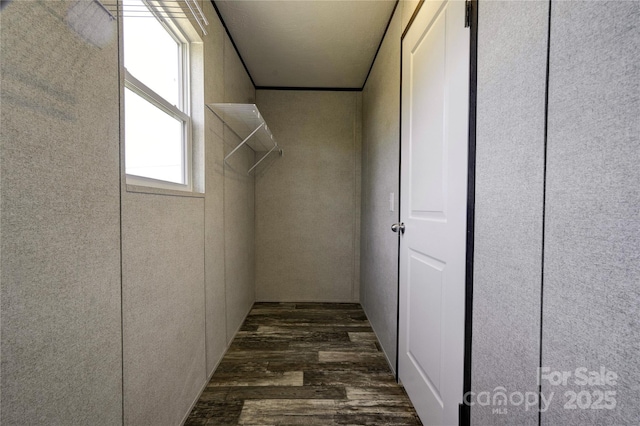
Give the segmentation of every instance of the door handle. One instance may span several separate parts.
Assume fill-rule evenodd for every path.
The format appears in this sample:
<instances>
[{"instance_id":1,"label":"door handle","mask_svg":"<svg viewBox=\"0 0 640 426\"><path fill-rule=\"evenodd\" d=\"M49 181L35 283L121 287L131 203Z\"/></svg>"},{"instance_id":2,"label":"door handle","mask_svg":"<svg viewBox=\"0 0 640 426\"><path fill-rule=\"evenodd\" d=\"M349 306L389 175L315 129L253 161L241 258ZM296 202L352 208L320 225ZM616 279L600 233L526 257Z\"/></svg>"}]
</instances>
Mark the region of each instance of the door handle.
<instances>
[{"instance_id":1,"label":"door handle","mask_svg":"<svg viewBox=\"0 0 640 426\"><path fill-rule=\"evenodd\" d=\"M403 235L405 231L405 227L404 223L400 222L401 223L396 223L392 225L391 226L391 230L396 233L399 232Z\"/></svg>"}]
</instances>

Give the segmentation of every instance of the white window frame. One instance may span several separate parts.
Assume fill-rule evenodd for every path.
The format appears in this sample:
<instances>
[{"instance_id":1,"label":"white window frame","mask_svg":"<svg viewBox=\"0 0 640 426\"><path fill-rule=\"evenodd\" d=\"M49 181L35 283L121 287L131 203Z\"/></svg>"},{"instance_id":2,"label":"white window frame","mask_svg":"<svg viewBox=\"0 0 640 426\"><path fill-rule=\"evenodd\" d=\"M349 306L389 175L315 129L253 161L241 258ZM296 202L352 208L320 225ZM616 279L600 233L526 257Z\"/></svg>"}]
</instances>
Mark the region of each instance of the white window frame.
<instances>
[{"instance_id":1,"label":"white window frame","mask_svg":"<svg viewBox=\"0 0 640 426\"><path fill-rule=\"evenodd\" d=\"M171 13L156 1L141 0L179 46L179 79L181 83L179 87L179 105L173 105L131 74L123 64L125 87L141 97L170 116L182 122L182 137L181 162L183 170L183 183L172 182L126 173L126 149L125 153L125 162L126 184L184 191L193 191L193 157L191 108L190 59L190 42L176 21L166 17ZM126 119L124 125L126 129ZM125 146L127 142L125 137Z\"/></svg>"}]
</instances>

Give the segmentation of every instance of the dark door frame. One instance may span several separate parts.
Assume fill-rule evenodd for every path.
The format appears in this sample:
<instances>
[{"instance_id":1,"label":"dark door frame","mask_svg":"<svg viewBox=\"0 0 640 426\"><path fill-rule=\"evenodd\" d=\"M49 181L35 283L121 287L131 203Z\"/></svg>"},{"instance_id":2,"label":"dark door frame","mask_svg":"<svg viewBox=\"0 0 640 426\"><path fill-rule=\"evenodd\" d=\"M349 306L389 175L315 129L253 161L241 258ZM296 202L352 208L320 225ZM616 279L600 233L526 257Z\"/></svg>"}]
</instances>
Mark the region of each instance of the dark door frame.
<instances>
[{"instance_id":1,"label":"dark door frame","mask_svg":"<svg viewBox=\"0 0 640 426\"><path fill-rule=\"evenodd\" d=\"M468 176L467 189L468 193L467 204L467 232L465 302L465 329L464 364L463 402L460 406L459 415L459 426L470 426L470 406L464 404L464 395L471 391L472 355L472 335L473 301L474 257L475 203L476 142L477 81L478 25L478 0L471 0L469 13L470 23L470 46L469 99L468 136Z\"/></svg>"}]
</instances>

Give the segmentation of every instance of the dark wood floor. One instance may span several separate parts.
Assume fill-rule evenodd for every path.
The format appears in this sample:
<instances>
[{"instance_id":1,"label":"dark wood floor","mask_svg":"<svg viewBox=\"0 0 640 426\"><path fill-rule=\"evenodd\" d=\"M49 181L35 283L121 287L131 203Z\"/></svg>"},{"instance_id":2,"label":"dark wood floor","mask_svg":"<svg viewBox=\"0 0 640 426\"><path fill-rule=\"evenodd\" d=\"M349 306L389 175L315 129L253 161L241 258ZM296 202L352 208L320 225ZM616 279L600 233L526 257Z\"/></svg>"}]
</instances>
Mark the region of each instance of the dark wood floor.
<instances>
[{"instance_id":1,"label":"dark wood floor","mask_svg":"<svg viewBox=\"0 0 640 426\"><path fill-rule=\"evenodd\" d=\"M364 312L358 304L276 303L256 303L188 418L185 425L417 425L421 424L403 388L396 383Z\"/></svg>"}]
</instances>

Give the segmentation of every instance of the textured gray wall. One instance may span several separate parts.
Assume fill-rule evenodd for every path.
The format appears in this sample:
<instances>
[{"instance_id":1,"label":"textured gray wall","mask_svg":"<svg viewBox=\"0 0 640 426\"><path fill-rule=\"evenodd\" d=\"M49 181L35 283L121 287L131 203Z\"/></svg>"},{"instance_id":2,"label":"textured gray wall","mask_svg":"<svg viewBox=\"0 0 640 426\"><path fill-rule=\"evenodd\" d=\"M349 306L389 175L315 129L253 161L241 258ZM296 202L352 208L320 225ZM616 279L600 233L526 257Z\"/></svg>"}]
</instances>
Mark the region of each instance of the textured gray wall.
<instances>
[{"instance_id":1,"label":"textured gray wall","mask_svg":"<svg viewBox=\"0 0 640 426\"><path fill-rule=\"evenodd\" d=\"M123 197L123 240L122 244L123 276L124 416L125 424L179 424L206 381L203 284L204 280L204 215L204 199L171 196L125 193Z\"/></svg>"},{"instance_id":2,"label":"textured gray wall","mask_svg":"<svg viewBox=\"0 0 640 426\"><path fill-rule=\"evenodd\" d=\"M537 369L539 362L540 302L544 152L544 123L548 6L546 2L489 2L479 3L477 127L473 336L472 349L472 391L477 393L503 387L509 392L537 392ZM494 406L481 406L477 404L471 410L473 424L482 425L538 424L537 408L526 410L524 406L509 406L507 414L493 413Z\"/></svg>"},{"instance_id":3,"label":"textured gray wall","mask_svg":"<svg viewBox=\"0 0 640 426\"><path fill-rule=\"evenodd\" d=\"M399 220L399 165L400 53L402 27L402 3L396 10L363 92L362 189L361 256L361 284L360 297L361 303L374 329L392 368L396 368L398 273L398 235L390 231L390 226ZM390 211L389 198L391 193L395 194L394 211Z\"/></svg>"},{"instance_id":4,"label":"textured gray wall","mask_svg":"<svg viewBox=\"0 0 640 426\"><path fill-rule=\"evenodd\" d=\"M231 342L236 332L244 320L255 300L255 268L254 223L254 179L246 174L247 170L253 165L255 154L248 148L241 148L228 161L229 165L225 166L224 183L225 276L226 322L227 343ZM224 149L226 154L236 147L240 140L230 132L225 130L225 140Z\"/></svg>"},{"instance_id":5,"label":"textured gray wall","mask_svg":"<svg viewBox=\"0 0 640 426\"><path fill-rule=\"evenodd\" d=\"M637 361L640 344L640 323L638 319L640 268L638 249L640 243L639 182L640 138L640 2L569 2L553 1L551 8L551 22L546 176L543 181L544 100L549 3L480 2L479 11L478 100L475 263L472 389L492 392L500 385L508 391L535 391L539 351L542 344L542 367L569 374L566 387L542 380L542 392L551 403L541 417L543 425L636 424L639 418L640 374ZM508 405L506 415L491 411L497 406L475 407L471 408L473 424L538 424L537 412ZM599 372L602 367L617 373L616 385L577 385L576 368ZM615 409L590 408L607 391L614 392ZM542 186L546 179L546 203L541 202ZM541 239L541 219L544 212L544 248Z\"/></svg>"},{"instance_id":6,"label":"textured gray wall","mask_svg":"<svg viewBox=\"0 0 640 426\"><path fill-rule=\"evenodd\" d=\"M224 213L225 247L226 312L227 343L230 343L255 301L255 217L254 194L254 176L246 173L253 163L255 156L254 152L247 147L243 147L230 158L224 169ZM224 102L239 103L255 103L255 90L229 39L225 35L224 48ZM241 141L225 127L224 132L224 154L228 153Z\"/></svg>"},{"instance_id":7,"label":"textured gray wall","mask_svg":"<svg viewBox=\"0 0 640 426\"><path fill-rule=\"evenodd\" d=\"M575 376L568 380L569 387L553 386L543 380L543 393L555 392L554 402L549 411L542 416L543 424L552 425L619 424L637 424L640 419L640 314L640 186L640 2L552 2L551 31L545 256L543 336L543 365L554 371L574 371L579 367L598 372L602 366L618 374L616 386L580 386L575 384ZM564 409L568 400L567 392L582 392L583 404L588 395L595 401L599 392L615 391L616 409Z\"/></svg>"},{"instance_id":8,"label":"textured gray wall","mask_svg":"<svg viewBox=\"0 0 640 426\"><path fill-rule=\"evenodd\" d=\"M205 110L205 135L206 141L205 154L205 274L207 375L211 375L227 348L226 311L224 203L224 169L223 124L211 111ZM208 35L203 37L204 45L204 69L206 80L204 91L205 103L224 102L224 45L226 34L223 27L218 24L217 17L208 17L210 24L208 28ZM211 11L208 6L204 11Z\"/></svg>"},{"instance_id":9,"label":"textured gray wall","mask_svg":"<svg viewBox=\"0 0 640 426\"><path fill-rule=\"evenodd\" d=\"M207 189L205 201L205 267L206 333L207 374L211 375L227 349L226 309L227 311L226 294L225 269L224 218L223 214L224 208L223 199L224 193L222 165L222 138L216 139L208 137L207 155L208 159L215 158L215 162L207 161L206 181Z\"/></svg>"},{"instance_id":10,"label":"textured gray wall","mask_svg":"<svg viewBox=\"0 0 640 426\"><path fill-rule=\"evenodd\" d=\"M91 35L102 35L100 47L89 43L67 25L64 19L71 1L15 2L10 4L0 12L1 69L0 148L2 246L1 251L1 425L87 425L100 420L100 424L118 424L122 421L120 301L119 153L117 31L116 22L92 20Z\"/></svg>"},{"instance_id":11,"label":"textured gray wall","mask_svg":"<svg viewBox=\"0 0 640 426\"><path fill-rule=\"evenodd\" d=\"M256 176L256 279L257 301L325 301L344 302L357 301L359 267L357 263L356 250L359 237L357 226L359 215L359 178L360 142L359 138L360 118L359 110L360 94L355 92L288 91L257 90L257 104L284 151L284 156L271 161Z\"/></svg>"}]
</instances>

